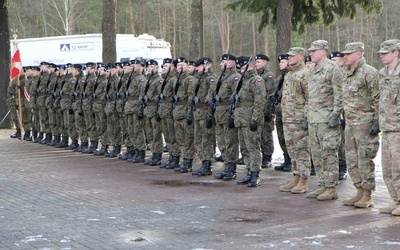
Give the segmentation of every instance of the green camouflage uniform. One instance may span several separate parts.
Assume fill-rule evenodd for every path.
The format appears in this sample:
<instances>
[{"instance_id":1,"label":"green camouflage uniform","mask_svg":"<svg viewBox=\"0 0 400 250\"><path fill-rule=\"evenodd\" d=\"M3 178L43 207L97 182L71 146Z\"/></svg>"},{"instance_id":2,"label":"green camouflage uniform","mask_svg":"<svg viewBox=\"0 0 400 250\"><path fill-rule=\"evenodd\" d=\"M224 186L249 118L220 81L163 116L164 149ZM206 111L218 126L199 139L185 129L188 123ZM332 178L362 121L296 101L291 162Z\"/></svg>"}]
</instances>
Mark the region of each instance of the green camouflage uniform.
<instances>
[{"instance_id":1,"label":"green camouflage uniform","mask_svg":"<svg viewBox=\"0 0 400 250\"><path fill-rule=\"evenodd\" d=\"M81 142L87 143L89 138L88 137L88 129L87 129L82 109L83 101L84 96L83 98L84 87L85 83L89 76L87 75L82 75L79 79L76 91L76 99L72 106L74 111L75 121L75 126L78 132Z\"/></svg>"},{"instance_id":2,"label":"green camouflage uniform","mask_svg":"<svg viewBox=\"0 0 400 250\"><path fill-rule=\"evenodd\" d=\"M93 111L92 102L92 95L97 77L94 73L90 73L88 76L86 88L84 89L83 90L82 109L86 126L87 132L91 142L95 142L99 140L98 135L96 127L96 124Z\"/></svg>"},{"instance_id":3,"label":"green camouflage uniform","mask_svg":"<svg viewBox=\"0 0 400 250\"><path fill-rule=\"evenodd\" d=\"M115 74L111 76L110 82L110 86L108 92L108 96L107 100L108 100L105 107L105 111L107 118L107 136L109 141L108 144L111 145L121 145L122 141L121 134L121 128L119 125L119 116L116 110L116 101L117 99L116 94L116 90L120 81L120 79L117 73L115 73Z\"/></svg>"},{"instance_id":4,"label":"green camouflage uniform","mask_svg":"<svg viewBox=\"0 0 400 250\"><path fill-rule=\"evenodd\" d=\"M58 73L53 72L51 75L47 90L47 96L45 100L45 105L47 109L48 115L49 132L53 134L54 135L60 135L61 131L59 129L56 124L56 112L54 104L55 104L55 89L57 88L56 84L58 83L58 79L62 77L58 75Z\"/></svg>"},{"instance_id":5,"label":"green camouflage uniform","mask_svg":"<svg viewBox=\"0 0 400 250\"><path fill-rule=\"evenodd\" d=\"M133 142L130 140L128 132L128 126L127 119L125 114L124 105L124 100L123 100L126 89L127 84L131 75L131 72L122 75L116 89L117 89L116 112L117 110L118 116L118 120L122 137L122 139L121 137L122 143L120 144L125 144L125 146L133 146Z\"/></svg>"},{"instance_id":6,"label":"green camouflage uniform","mask_svg":"<svg viewBox=\"0 0 400 250\"><path fill-rule=\"evenodd\" d=\"M48 87L48 82L50 81L50 77L54 77L52 74L52 76L47 72L43 72L39 80L38 92L36 102L39 107L40 116L41 132L47 133L50 132L49 127L49 121L48 112L47 108L45 104L45 100L47 95Z\"/></svg>"},{"instance_id":7,"label":"green camouflage uniform","mask_svg":"<svg viewBox=\"0 0 400 250\"><path fill-rule=\"evenodd\" d=\"M104 110L105 106L104 99L106 91L107 84L108 82L107 75L106 73L102 75L99 75L95 82L95 85L92 93L94 93L95 94L91 97L93 100L93 105L92 109L95 114L95 121L97 133L97 135L103 145L107 145L108 143L106 130L107 128L107 124L106 115Z\"/></svg>"},{"instance_id":8,"label":"green camouflage uniform","mask_svg":"<svg viewBox=\"0 0 400 250\"><path fill-rule=\"evenodd\" d=\"M60 96L61 97L60 104L62 112L64 126L67 132L67 135L73 140L77 140L78 136L77 131L75 125L75 118L73 113L70 113L70 110L72 110L71 95L73 95L75 85L77 81L77 80L73 75L72 73L68 73L65 77L65 82L61 89Z\"/></svg>"},{"instance_id":9,"label":"green camouflage uniform","mask_svg":"<svg viewBox=\"0 0 400 250\"><path fill-rule=\"evenodd\" d=\"M36 91L39 78L39 76L34 76L29 79L30 82L28 92L31 98L30 103L30 108L32 111L32 117L31 122L32 134L38 134L36 133L40 131L40 123L39 108L37 104L36 102L35 104L35 91Z\"/></svg>"}]
</instances>

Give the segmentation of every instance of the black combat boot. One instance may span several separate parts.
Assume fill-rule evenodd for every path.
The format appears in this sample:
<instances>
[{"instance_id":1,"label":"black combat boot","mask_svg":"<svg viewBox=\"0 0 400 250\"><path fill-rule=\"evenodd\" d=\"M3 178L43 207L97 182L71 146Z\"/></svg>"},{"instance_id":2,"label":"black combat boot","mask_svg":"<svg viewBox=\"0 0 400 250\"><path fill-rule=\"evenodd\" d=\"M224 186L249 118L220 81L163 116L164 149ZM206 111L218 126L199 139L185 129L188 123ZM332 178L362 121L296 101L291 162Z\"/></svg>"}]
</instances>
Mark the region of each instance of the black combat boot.
<instances>
[{"instance_id":1,"label":"black combat boot","mask_svg":"<svg viewBox=\"0 0 400 250\"><path fill-rule=\"evenodd\" d=\"M40 142L39 140L39 144L46 144L48 141L49 140L51 141L52 134L50 133L45 133L43 134L43 138Z\"/></svg>"},{"instance_id":2,"label":"black combat boot","mask_svg":"<svg viewBox=\"0 0 400 250\"><path fill-rule=\"evenodd\" d=\"M262 168L268 168L272 166L271 164L271 160L272 156L270 155L269 155L262 153Z\"/></svg>"},{"instance_id":3,"label":"black combat boot","mask_svg":"<svg viewBox=\"0 0 400 250\"><path fill-rule=\"evenodd\" d=\"M259 175L259 171L251 171L251 179L248 183L248 187L255 187L259 186L260 182Z\"/></svg>"},{"instance_id":4,"label":"black combat boot","mask_svg":"<svg viewBox=\"0 0 400 250\"><path fill-rule=\"evenodd\" d=\"M208 160L204 160L206 161L203 161L202 167L197 171L197 175L199 176L203 176L210 175L212 174L211 163L212 162Z\"/></svg>"},{"instance_id":5,"label":"black combat boot","mask_svg":"<svg viewBox=\"0 0 400 250\"><path fill-rule=\"evenodd\" d=\"M104 155L107 157L111 157L113 158L118 156L121 152L121 145L114 145L113 148L113 150L109 152L109 154Z\"/></svg>"},{"instance_id":6,"label":"black combat boot","mask_svg":"<svg viewBox=\"0 0 400 250\"><path fill-rule=\"evenodd\" d=\"M251 172L248 168L247 175L245 177L237 181L237 184L240 185L244 185L250 182L251 178Z\"/></svg>"},{"instance_id":7,"label":"black combat boot","mask_svg":"<svg viewBox=\"0 0 400 250\"><path fill-rule=\"evenodd\" d=\"M32 131L32 138L31 136L32 140L30 140L34 143L38 141L37 140L38 132L36 131Z\"/></svg>"},{"instance_id":8,"label":"black combat boot","mask_svg":"<svg viewBox=\"0 0 400 250\"><path fill-rule=\"evenodd\" d=\"M172 160L168 166L166 166L166 169L172 169L179 168L180 156L172 156Z\"/></svg>"},{"instance_id":9,"label":"black combat boot","mask_svg":"<svg viewBox=\"0 0 400 250\"><path fill-rule=\"evenodd\" d=\"M162 164L161 159L162 161L162 157L160 153L153 153L153 155L149 164L151 166L161 165Z\"/></svg>"},{"instance_id":10,"label":"black combat boot","mask_svg":"<svg viewBox=\"0 0 400 250\"><path fill-rule=\"evenodd\" d=\"M311 176L315 176L316 174L316 169L313 163L312 158L311 161L311 169L310 174Z\"/></svg>"},{"instance_id":11,"label":"black combat boot","mask_svg":"<svg viewBox=\"0 0 400 250\"><path fill-rule=\"evenodd\" d=\"M223 169L220 173L214 174L214 178L219 179L223 179L226 174L226 173L228 170L228 164L225 164L224 171Z\"/></svg>"},{"instance_id":12,"label":"black combat boot","mask_svg":"<svg viewBox=\"0 0 400 250\"><path fill-rule=\"evenodd\" d=\"M64 149L69 150L73 150L78 148L79 146L78 141L77 139L73 139L71 144L67 147Z\"/></svg>"},{"instance_id":13,"label":"black combat boot","mask_svg":"<svg viewBox=\"0 0 400 250\"><path fill-rule=\"evenodd\" d=\"M291 160L288 154L284 154L284 162L280 165L275 167L274 169L278 171L284 171L282 170L286 167L288 167L286 166L290 164L291 166Z\"/></svg>"},{"instance_id":14,"label":"black combat boot","mask_svg":"<svg viewBox=\"0 0 400 250\"><path fill-rule=\"evenodd\" d=\"M170 155L167 161L168 162L166 162L162 164L161 164L160 168L166 168L168 165L169 167L169 165L172 161L173 157L174 156Z\"/></svg>"},{"instance_id":15,"label":"black combat boot","mask_svg":"<svg viewBox=\"0 0 400 250\"><path fill-rule=\"evenodd\" d=\"M339 180L343 180L347 179L347 165L345 164L339 164Z\"/></svg>"},{"instance_id":16,"label":"black combat boot","mask_svg":"<svg viewBox=\"0 0 400 250\"><path fill-rule=\"evenodd\" d=\"M131 159L127 160L130 162L135 163L143 163L145 158L145 150L139 150L135 157Z\"/></svg>"},{"instance_id":17,"label":"black combat boot","mask_svg":"<svg viewBox=\"0 0 400 250\"><path fill-rule=\"evenodd\" d=\"M216 160L214 161L220 162L224 162L225 160L222 155L219 156L214 158Z\"/></svg>"},{"instance_id":18,"label":"black combat boot","mask_svg":"<svg viewBox=\"0 0 400 250\"><path fill-rule=\"evenodd\" d=\"M56 145L56 148L64 148L68 147L68 136L63 136L61 142Z\"/></svg>"},{"instance_id":19,"label":"black combat boot","mask_svg":"<svg viewBox=\"0 0 400 250\"><path fill-rule=\"evenodd\" d=\"M35 143L40 143L43 139L43 132L40 132L38 137L37 138L34 142Z\"/></svg>"},{"instance_id":20,"label":"black combat boot","mask_svg":"<svg viewBox=\"0 0 400 250\"><path fill-rule=\"evenodd\" d=\"M186 162L184 162L183 167L182 165L179 172L181 173L185 173L192 172L192 167L193 159L186 159Z\"/></svg>"},{"instance_id":21,"label":"black combat boot","mask_svg":"<svg viewBox=\"0 0 400 250\"><path fill-rule=\"evenodd\" d=\"M227 181L236 179L237 175L236 174L236 164L234 163L228 163L227 166L227 170L224 177L223 178L224 181Z\"/></svg>"},{"instance_id":22,"label":"black combat boot","mask_svg":"<svg viewBox=\"0 0 400 250\"><path fill-rule=\"evenodd\" d=\"M238 159L237 164L240 165L245 165L244 158L242 157Z\"/></svg>"},{"instance_id":23,"label":"black combat boot","mask_svg":"<svg viewBox=\"0 0 400 250\"><path fill-rule=\"evenodd\" d=\"M21 136L21 129L16 129L16 132L14 134L10 135L10 138L20 138Z\"/></svg>"},{"instance_id":24,"label":"black combat boot","mask_svg":"<svg viewBox=\"0 0 400 250\"><path fill-rule=\"evenodd\" d=\"M81 152L85 150L87 150L88 146L89 146L89 142L87 141L85 142L81 142L81 143L80 147L77 148L72 151L76 152Z\"/></svg>"},{"instance_id":25,"label":"black combat boot","mask_svg":"<svg viewBox=\"0 0 400 250\"><path fill-rule=\"evenodd\" d=\"M118 156L119 159L122 160L127 160L133 158L134 154L134 148L135 150L134 146L127 146L126 152L125 153Z\"/></svg>"},{"instance_id":26,"label":"black combat boot","mask_svg":"<svg viewBox=\"0 0 400 250\"><path fill-rule=\"evenodd\" d=\"M30 136L31 131L30 130L26 130L24 135L23 140L28 141L32 141L31 134Z\"/></svg>"},{"instance_id":27,"label":"black combat boot","mask_svg":"<svg viewBox=\"0 0 400 250\"><path fill-rule=\"evenodd\" d=\"M55 146L59 144L60 142L61 144L61 135L55 135L54 138L55 139L51 141L49 146Z\"/></svg>"},{"instance_id":28,"label":"black combat boot","mask_svg":"<svg viewBox=\"0 0 400 250\"><path fill-rule=\"evenodd\" d=\"M184 158L183 161L179 166L174 169L174 172L180 172L181 168L184 168L182 167L186 164L187 160L188 159Z\"/></svg>"},{"instance_id":29,"label":"black combat boot","mask_svg":"<svg viewBox=\"0 0 400 250\"><path fill-rule=\"evenodd\" d=\"M92 153L94 152L93 147L93 141L91 141L89 146L89 142L88 145L84 150L82 147L81 153L84 154L88 154L92 151L93 151Z\"/></svg>"},{"instance_id":30,"label":"black combat boot","mask_svg":"<svg viewBox=\"0 0 400 250\"><path fill-rule=\"evenodd\" d=\"M108 145L104 144L100 149L95 151L94 154L94 155L98 156L105 155L105 153L106 153L108 149Z\"/></svg>"}]
</instances>

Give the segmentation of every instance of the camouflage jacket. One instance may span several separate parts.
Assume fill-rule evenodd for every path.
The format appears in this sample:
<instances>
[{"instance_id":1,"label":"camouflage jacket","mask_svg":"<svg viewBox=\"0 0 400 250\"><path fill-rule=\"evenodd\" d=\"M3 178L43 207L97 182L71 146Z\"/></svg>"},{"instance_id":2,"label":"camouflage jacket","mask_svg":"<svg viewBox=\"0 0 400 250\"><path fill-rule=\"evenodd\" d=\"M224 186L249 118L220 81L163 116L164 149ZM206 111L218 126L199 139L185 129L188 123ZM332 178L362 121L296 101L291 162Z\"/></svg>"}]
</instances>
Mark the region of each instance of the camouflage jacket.
<instances>
[{"instance_id":1,"label":"camouflage jacket","mask_svg":"<svg viewBox=\"0 0 400 250\"><path fill-rule=\"evenodd\" d=\"M257 72L264 80L266 89L266 93L267 97L266 98L266 104L264 112L274 113L272 111L272 105L274 105L270 102L269 97L270 95L274 94L276 86L276 80L273 74L265 68L260 68L262 69L258 69Z\"/></svg>"},{"instance_id":2,"label":"camouflage jacket","mask_svg":"<svg viewBox=\"0 0 400 250\"><path fill-rule=\"evenodd\" d=\"M95 81L92 93L91 99L93 107L92 106L93 112L98 113L104 112L104 109L105 105L104 100L106 92L107 83L108 83L107 73L101 75L99 75Z\"/></svg>"},{"instance_id":3,"label":"camouflage jacket","mask_svg":"<svg viewBox=\"0 0 400 250\"><path fill-rule=\"evenodd\" d=\"M153 118L156 114L156 103L155 101L158 96L159 95L162 82L162 79L160 75L156 72L153 76L149 75L148 77L151 77L149 82L149 86L148 90L146 94L147 100L146 107L144 111L144 115L148 118ZM140 98L141 100L144 95L144 92L147 81L145 85L144 83L144 87Z\"/></svg>"},{"instance_id":4,"label":"camouflage jacket","mask_svg":"<svg viewBox=\"0 0 400 250\"><path fill-rule=\"evenodd\" d=\"M117 88L120 81L120 78L116 72L113 76L112 74L111 77L109 81L110 87L109 85L108 93L107 104L106 102L105 111L106 115L110 115L112 113L116 112L116 100Z\"/></svg>"},{"instance_id":5,"label":"camouflage jacket","mask_svg":"<svg viewBox=\"0 0 400 250\"><path fill-rule=\"evenodd\" d=\"M400 131L400 62L393 72L389 73L387 67L382 68L379 72L380 76L380 80L379 84L380 92L379 115L380 130L385 132L386 131L390 132L393 131Z\"/></svg>"},{"instance_id":6,"label":"camouflage jacket","mask_svg":"<svg viewBox=\"0 0 400 250\"><path fill-rule=\"evenodd\" d=\"M167 80L166 78L166 83L162 93L163 98L160 101L158 112L159 116L162 118L170 117L170 116L172 112L172 102L171 102L174 92L174 87L177 80L176 73L175 71L169 73ZM167 76L167 72L162 74L163 81L164 81L166 76Z\"/></svg>"},{"instance_id":7,"label":"camouflage jacket","mask_svg":"<svg viewBox=\"0 0 400 250\"><path fill-rule=\"evenodd\" d=\"M49 109L54 109L54 105L56 97L55 94L56 93L55 91L57 88L59 80L59 79L63 77L57 74L59 73L54 72L50 75L50 79L49 82L47 86L47 95L45 99L45 106Z\"/></svg>"},{"instance_id":8,"label":"camouflage jacket","mask_svg":"<svg viewBox=\"0 0 400 250\"><path fill-rule=\"evenodd\" d=\"M328 59L325 59L320 66L315 65L310 71L310 79L308 82L309 97L308 106L308 122L313 123L327 123L330 117L335 114L339 117L342 111L342 88L341 86L344 80L344 76L342 71L337 64Z\"/></svg>"},{"instance_id":9,"label":"camouflage jacket","mask_svg":"<svg viewBox=\"0 0 400 250\"><path fill-rule=\"evenodd\" d=\"M125 113L127 114L131 114L135 113L136 114L138 112L139 104L138 105L140 95L143 90L144 86L146 82L145 76L139 72L134 72L132 75L131 84L130 82L129 88L126 93L127 93L126 100L127 100L125 106Z\"/></svg>"},{"instance_id":10,"label":"camouflage jacket","mask_svg":"<svg viewBox=\"0 0 400 250\"><path fill-rule=\"evenodd\" d=\"M304 63L300 63L300 64L294 67L289 67L289 70L285 77L284 83L282 89L282 99L281 103L282 111L282 118L284 122L292 122L301 123L303 120L307 113L308 97L308 81L310 76L310 72L306 68Z\"/></svg>"},{"instance_id":11,"label":"camouflage jacket","mask_svg":"<svg viewBox=\"0 0 400 250\"><path fill-rule=\"evenodd\" d=\"M50 77L54 77L47 72L43 72L41 76L40 75L38 90L37 88L38 94L36 101L37 105L40 107L44 107L45 105L45 100L47 95L48 89L48 84L50 81L51 80Z\"/></svg>"},{"instance_id":12,"label":"camouflage jacket","mask_svg":"<svg viewBox=\"0 0 400 250\"><path fill-rule=\"evenodd\" d=\"M176 96L177 98L173 112L173 118L176 120L180 120L185 119L190 107L190 106L187 105L189 93L189 89L191 89L193 84L195 80L194 77L187 72L183 72L180 79L178 75L179 81L179 86L177 90ZM175 82L174 87L174 92L176 88L178 83L178 82Z\"/></svg>"},{"instance_id":13,"label":"camouflage jacket","mask_svg":"<svg viewBox=\"0 0 400 250\"><path fill-rule=\"evenodd\" d=\"M347 78L345 80L342 86L343 94L343 102L346 124L353 125L368 124L372 122L374 118L378 118L379 102L379 75L376 69L366 63L364 58L361 58L356 64L355 69L346 71Z\"/></svg>"},{"instance_id":14,"label":"camouflage jacket","mask_svg":"<svg viewBox=\"0 0 400 250\"><path fill-rule=\"evenodd\" d=\"M83 94L82 99L82 110L85 111L93 111L92 109L92 105L91 100L94 87L96 80L97 77L96 76L94 73L90 73L87 77L89 78L85 79L82 79L82 83L81 81L82 87L81 91L82 90L81 94ZM87 82L86 86L83 86L85 81L87 81Z\"/></svg>"},{"instance_id":15,"label":"camouflage jacket","mask_svg":"<svg viewBox=\"0 0 400 250\"><path fill-rule=\"evenodd\" d=\"M66 111L64 110L69 110L71 106L71 94L73 94L74 89L76 81L76 79L73 75L72 73L67 73L69 74L65 75L65 82L60 92L60 96L61 98L60 102L61 110Z\"/></svg>"}]
</instances>

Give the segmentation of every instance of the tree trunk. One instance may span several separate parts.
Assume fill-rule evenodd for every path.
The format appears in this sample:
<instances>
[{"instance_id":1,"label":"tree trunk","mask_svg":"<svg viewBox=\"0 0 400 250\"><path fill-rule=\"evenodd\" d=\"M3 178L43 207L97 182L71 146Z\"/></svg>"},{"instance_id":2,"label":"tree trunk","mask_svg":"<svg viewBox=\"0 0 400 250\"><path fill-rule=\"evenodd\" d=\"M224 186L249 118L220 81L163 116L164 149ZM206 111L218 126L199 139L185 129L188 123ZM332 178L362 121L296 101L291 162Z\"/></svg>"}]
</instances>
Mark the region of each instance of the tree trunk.
<instances>
[{"instance_id":1,"label":"tree trunk","mask_svg":"<svg viewBox=\"0 0 400 250\"><path fill-rule=\"evenodd\" d=\"M191 60L195 60L202 56L203 54L203 21L202 4L202 0L192 0L191 9L191 20L190 25L191 29L190 34L190 47L189 56Z\"/></svg>"},{"instance_id":2,"label":"tree trunk","mask_svg":"<svg viewBox=\"0 0 400 250\"><path fill-rule=\"evenodd\" d=\"M290 21L292 17L292 5L291 0L278 0L277 3L277 8L276 31L276 55L277 57L281 54L287 53L291 45L291 37L292 25ZM279 67L276 63L276 72L279 72Z\"/></svg>"},{"instance_id":3,"label":"tree trunk","mask_svg":"<svg viewBox=\"0 0 400 250\"><path fill-rule=\"evenodd\" d=\"M103 62L109 63L117 61L116 56L116 31L115 27L116 19L115 21L116 9L116 4L115 0L103 0L103 8L102 31L102 39L103 49L102 56Z\"/></svg>"},{"instance_id":4,"label":"tree trunk","mask_svg":"<svg viewBox=\"0 0 400 250\"><path fill-rule=\"evenodd\" d=\"M10 37L8 27L8 11L6 3L6 0L0 0L0 58L3 58L0 61L0 107L2 107L0 110L0 121L5 116L8 110L6 104L6 96L7 88L10 80L9 76L10 76L9 68L10 70ZM0 128L10 128L10 124L9 119L1 125L0 123Z\"/></svg>"}]
</instances>

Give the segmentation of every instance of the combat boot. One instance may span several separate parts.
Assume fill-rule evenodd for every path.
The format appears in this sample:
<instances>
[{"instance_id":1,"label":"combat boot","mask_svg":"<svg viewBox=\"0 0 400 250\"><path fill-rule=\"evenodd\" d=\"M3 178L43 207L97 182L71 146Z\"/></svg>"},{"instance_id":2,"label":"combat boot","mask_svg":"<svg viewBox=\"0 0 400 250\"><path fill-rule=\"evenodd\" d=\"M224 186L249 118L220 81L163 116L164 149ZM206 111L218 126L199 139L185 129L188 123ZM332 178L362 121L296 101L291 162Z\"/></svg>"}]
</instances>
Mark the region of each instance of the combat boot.
<instances>
[{"instance_id":1,"label":"combat boot","mask_svg":"<svg viewBox=\"0 0 400 250\"><path fill-rule=\"evenodd\" d=\"M242 157L238 159L237 162L238 165L245 165L244 158Z\"/></svg>"},{"instance_id":2,"label":"combat boot","mask_svg":"<svg viewBox=\"0 0 400 250\"><path fill-rule=\"evenodd\" d=\"M249 181L250 183L251 177L251 172L248 168L247 175L245 177L237 181L237 184L240 185L244 185L248 183Z\"/></svg>"},{"instance_id":3,"label":"combat boot","mask_svg":"<svg viewBox=\"0 0 400 250\"><path fill-rule=\"evenodd\" d=\"M169 165L164 168L168 169L174 169L179 167L180 157L181 156L172 156L172 160Z\"/></svg>"},{"instance_id":4,"label":"combat boot","mask_svg":"<svg viewBox=\"0 0 400 250\"><path fill-rule=\"evenodd\" d=\"M216 160L214 161L220 162L224 162L225 160L222 155L218 156L217 155L214 159Z\"/></svg>"},{"instance_id":5,"label":"combat boot","mask_svg":"<svg viewBox=\"0 0 400 250\"><path fill-rule=\"evenodd\" d=\"M326 187L325 191L317 197L317 200L322 201L329 200L338 199L337 190L336 192L336 187Z\"/></svg>"},{"instance_id":6,"label":"combat boot","mask_svg":"<svg viewBox=\"0 0 400 250\"><path fill-rule=\"evenodd\" d=\"M136 163L140 163L144 162L145 156L145 150L139 150L137 154L134 158L128 160L129 162Z\"/></svg>"},{"instance_id":7,"label":"combat boot","mask_svg":"<svg viewBox=\"0 0 400 250\"><path fill-rule=\"evenodd\" d=\"M93 154L97 149L98 145L98 141L91 141L90 147L89 147L85 150L81 152L84 154Z\"/></svg>"},{"instance_id":8,"label":"combat boot","mask_svg":"<svg viewBox=\"0 0 400 250\"><path fill-rule=\"evenodd\" d=\"M393 211L398 208L400 203L398 202L400 201L392 201L388 206L380 208L379 211L380 213L387 214L391 214L392 212Z\"/></svg>"},{"instance_id":9,"label":"combat boot","mask_svg":"<svg viewBox=\"0 0 400 250\"><path fill-rule=\"evenodd\" d=\"M54 136L54 140L52 140L50 144L47 145L51 146L55 146L58 145L61 141L61 135L56 135Z\"/></svg>"},{"instance_id":10,"label":"combat boot","mask_svg":"<svg viewBox=\"0 0 400 250\"><path fill-rule=\"evenodd\" d=\"M250 181L249 181L247 186L250 187L256 187L260 185L259 172L260 171L251 171L251 177Z\"/></svg>"},{"instance_id":11,"label":"combat boot","mask_svg":"<svg viewBox=\"0 0 400 250\"><path fill-rule=\"evenodd\" d=\"M172 162L173 156L171 155L169 155L169 157L167 161L168 162L166 162L162 164L161 164L160 168L165 168Z\"/></svg>"},{"instance_id":12,"label":"combat boot","mask_svg":"<svg viewBox=\"0 0 400 250\"><path fill-rule=\"evenodd\" d=\"M28 141L32 141L32 139L30 135L31 131L30 130L26 130L24 136L23 135L23 140Z\"/></svg>"},{"instance_id":13,"label":"combat boot","mask_svg":"<svg viewBox=\"0 0 400 250\"><path fill-rule=\"evenodd\" d=\"M17 138L17 139L21 137L21 129L16 129L16 132L14 134L10 135L10 138Z\"/></svg>"},{"instance_id":14,"label":"combat boot","mask_svg":"<svg viewBox=\"0 0 400 250\"><path fill-rule=\"evenodd\" d=\"M41 139L39 142L39 144L46 144L49 137L52 137L50 135L52 134L50 133L43 133L42 141ZM50 139L51 141L51 138Z\"/></svg>"},{"instance_id":15,"label":"combat boot","mask_svg":"<svg viewBox=\"0 0 400 250\"><path fill-rule=\"evenodd\" d=\"M262 153L262 168L268 168L272 166L271 164L271 160L272 156L270 155L269 155Z\"/></svg>"},{"instance_id":16,"label":"combat boot","mask_svg":"<svg viewBox=\"0 0 400 250\"><path fill-rule=\"evenodd\" d=\"M204 160L201 168L197 171L197 175L200 176L204 176L211 175L212 173L211 165L211 161L209 160Z\"/></svg>"},{"instance_id":17,"label":"combat boot","mask_svg":"<svg viewBox=\"0 0 400 250\"><path fill-rule=\"evenodd\" d=\"M363 189L363 194L361 199L354 204L355 207L360 208L364 208L373 207L374 205L372 197L372 194L371 190L369 190Z\"/></svg>"},{"instance_id":18,"label":"combat boot","mask_svg":"<svg viewBox=\"0 0 400 250\"><path fill-rule=\"evenodd\" d=\"M77 139L73 139L71 144L67 147L64 149L69 150L73 150L79 147L78 141Z\"/></svg>"},{"instance_id":19,"label":"combat boot","mask_svg":"<svg viewBox=\"0 0 400 250\"><path fill-rule=\"evenodd\" d=\"M37 138L38 134L37 131L32 131L32 137L31 135L32 140L30 140L34 143L37 142Z\"/></svg>"},{"instance_id":20,"label":"combat boot","mask_svg":"<svg viewBox=\"0 0 400 250\"><path fill-rule=\"evenodd\" d=\"M308 192L308 179L303 177L300 177L300 179L296 186L291 189L291 193L294 194L299 194L303 193Z\"/></svg>"},{"instance_id":21,"label":"combat boot","mask_svg":"<svg viewBox=\"0 0 400 250\"><path fill-rule=\"evenodd\" d=\"M284 154L284 161L280 166L276 166L274 169L278 171L283 171L286 167L286 170L288 166L286 165L290 165L290 169L291 167L291 159L288 154Z\"/></svg>"},{"instance_id":22,"label":"combat boot","mask_svg":"<svg viewBox=\"0 0 400 250\"><path fill-rule=\"evenodd\" d=\"M77 148L72 151L76 152L81 152L87 148L89 144L88 141L84 141L86 142L81 142L81 145Z\"/></svg>"},{"instance_id":23,"label":"combat boot","mask_svg":"<svg viewBox=\"0 0 400 250\"><path fill-rule=\"evenodd\" d=\"M44 143L42 143L48 146L50 146L52 144L53 140L53 134L51 133L46 133L46 138Z\"/></svg>"},{"instance_id":24,"label":"combat boot","mask_svg":"<svg viewBox=\"0 0 400 250\"><path fill-rule=\"evenodd\" d=\"M67 136L63 136L63 137L60 143L59 143L54 147L59 148L64 148L68 147L68 138Z\"/></svg>"},{"instance_id":25,"label":"combat boot","mask_svg":"<svg viewBox=\"0 0 400 250\"><path fill-rule=\"evenodd\" d=\"M113 149L108 155L104 155L107 157L112 157L112 158L116 157L120 154L121 150L121 145L115 145L114 144Z\"/></svg>"},{"instance_id":26,"label":"combat boot","mask_svg":"<svg viewBox=\"0 0 400 250\"><path fill-rule=\"evenodd\" d=\"M186 159L186 163L184 163L179 172L181 173L185 173L192 172L192 167L193 159Z\"/></svg>"},{"instance_id":27,"label":"combat boot","mask_svg":"<svg viewBox=\"0 0 400 250\"><path fill-rule=\"evenodd\" d=\"M224 168L225 169L220 172L221 173L214 174L214 178L219 179L223 179L226 174L228 170L228 164L226 164Z\"/></svg>"},{"instance_id":28,"label":"combat boot","mask_svg":"<svg viewBox=\"0 0 400 250\"><path fill-rule=\"evenodd\" d=\"M162 163L162 155L159 153L153 153L151 160L149 164L151 166L161 165Z\"/></svg>"},{"instance_id":29,"label":"combat boot","mask_svg":"<svg viewBox=\"0 0 400 250\"><path fill-rule=\"evenodd\" d=\"M37 138L34 142L35 143L40 143L43 139L43 132L40 132L38 137Z\"/></svg>"},{"instance_id":30,"label":"combat boot","mask_svg":"<svg viewBox=\"0 0 400 250\"><path fill-rule=\"evenodd\" d=\"M282 192L291 192L291 189L295 187L297 187L295 186L299 183L300 179L300 176L298 175L294 175L294 179L291 181L287 183L280 186L279 189Z\"/></svg>"},{"instance_id":31,"label":"combat boot","mask_svg":"<svg viewBox=\"0 0 400 250\"><path fill-rule=\"evenodd\" d=\"M348 206L354 206L356 202L358 202L363 196L363 189L361 188L357 188L357 192L355 196L349 199L345 200L342 201L343 205Z\"/></svg>"},{"instance_id":32,"label":"combat boot","mask_svg":"<svg viewBox=\"0 0 400 250\"><path fill-rule=\"evenodd\" d=\"M125 153L120 155L118 158L121 160L127 160L133 158L135 150L134 146L127 146L127 149Z\"/></svg>"},{"instance_id":33,"label":"combat boot","mask_svg":"<svg viewBox=\"0 0 400 250\"><path fill-rule=\"evenodd\" d=\"M339 180L343 180L347 179L347 168L346 164L340 164L339 167Z\"/></svg>"},{"instance_id":34,"label":"combat boot","mask_svg":"<svg viewBox=\"0 0 400 250\"><path fill-rule=\"evenodd\" d=\"M309 198L313 198L315 199L320 195L325 192L326 188L323 186L321 187L315 191L308 193L306 197Z\"/></svg>"},{"instance_id":35,"label":"combat boot","mask_svg":"<svg viewBox=\"0 0 400 250\"><path fill-rule=\"evenodd\" d=\"M224 181L227 181L236 179L237 175L236 174L236 164L234 163L230 163L226 164L228 165L226 170L225 175L223 178Z\"/></svg>"},{"instance_id":36,"label":"combat boot","mask_svg":"<svg viewBox=\"0 0 400 250\"><path fill-rule=\"evenodd\" d=\"M395 216L400 216L400 207L398 207L392 211L391 214Z\"/></svg>"},{"instance_id":37,"label":"combat boot","mask_svg":"<svg viewBox=\"0 0 400 250\"><path fill-rule=\"evenodd\" d=\"M106 145L102 145L102 146L98 151L97 149L94 153L94 155L98 156L105 155L105 154L108 150L108 145L104 144Z\"/></svg>"}]
</instances>

